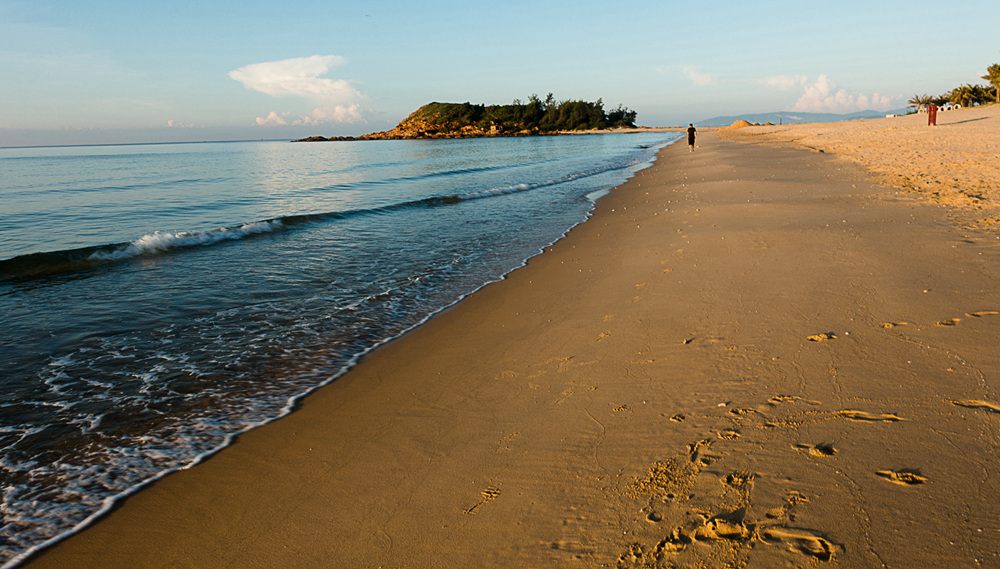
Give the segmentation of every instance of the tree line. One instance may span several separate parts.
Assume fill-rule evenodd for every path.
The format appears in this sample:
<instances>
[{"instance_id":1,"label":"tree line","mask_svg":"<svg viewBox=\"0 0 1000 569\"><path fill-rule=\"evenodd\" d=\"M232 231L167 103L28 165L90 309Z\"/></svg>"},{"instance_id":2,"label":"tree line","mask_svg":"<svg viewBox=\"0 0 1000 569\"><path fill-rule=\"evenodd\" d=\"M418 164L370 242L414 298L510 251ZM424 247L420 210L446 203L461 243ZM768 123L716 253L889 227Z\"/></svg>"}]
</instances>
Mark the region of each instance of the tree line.
<instances>
[{"instance_id":1,"label":"tree line","mask_svg":"<svg viewBox=\"0 0 1000 569\"><path fill-rule=\"evenodd\" d=\"M914 95L908 102L909 106L916 109L932 104L939 106L949 102L965 107L996 102L1000 103L1000 64L993 64L988 66L986 74L982 76L989 84L983 85L963 84L939 96L921 95Z\"/></svg>"},{"instance_id":2,"label":"tree line","mask_svg":"<svg viewBox=\"0 0 1000 569\"><path fill-rule=\"evenodd\" d=\"M575 100L556 101L550 92L544 101L533 93L525 103L516 98L510 105L490 105L463 103L430 103L423 110L442 122L460 126L469 125L486 130L495 127L498 131L513 132L526 130L544 133L565 130L581 130L635 127L636 112L620 105L616 109L605 110L601 98L594 102Z\"/></svg>"}]
</instances>

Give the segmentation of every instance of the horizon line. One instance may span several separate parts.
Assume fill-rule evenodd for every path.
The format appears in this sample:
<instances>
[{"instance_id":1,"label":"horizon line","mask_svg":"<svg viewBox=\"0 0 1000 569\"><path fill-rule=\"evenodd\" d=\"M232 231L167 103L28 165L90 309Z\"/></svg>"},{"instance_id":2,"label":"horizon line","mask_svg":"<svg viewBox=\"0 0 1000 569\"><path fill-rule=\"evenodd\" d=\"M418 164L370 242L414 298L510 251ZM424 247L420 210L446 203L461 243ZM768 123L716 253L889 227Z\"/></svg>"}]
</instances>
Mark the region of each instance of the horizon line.
<instances>
[{"instance_id":1,"label":"horizon line","mask_svg":"<svg viewBox=\"0 0 1000 569\"><path fill-rule=\"evenodd\" d=\"M139 142L105 143L75 144L39 145L9 146L0 146L0 149L21 149L44 148L65 148L88 147L127 146L164 145L191 144L225 143L248 142L265 142L288 141L284 138L278 138L276 139L252 139L218 140L184 141Z\"/></svg>"}]
</instances>

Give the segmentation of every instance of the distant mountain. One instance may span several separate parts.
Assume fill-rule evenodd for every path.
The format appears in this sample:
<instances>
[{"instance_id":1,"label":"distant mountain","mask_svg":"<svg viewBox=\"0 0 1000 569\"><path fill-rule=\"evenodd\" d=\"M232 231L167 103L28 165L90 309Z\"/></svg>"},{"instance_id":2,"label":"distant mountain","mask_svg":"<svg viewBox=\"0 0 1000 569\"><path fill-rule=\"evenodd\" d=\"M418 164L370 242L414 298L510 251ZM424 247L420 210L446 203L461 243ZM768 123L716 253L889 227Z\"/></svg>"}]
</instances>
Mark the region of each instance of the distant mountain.
<instances>
[{"instance_id":1,"label":"distant mountain","mask_svg":"<svg viewBox=\"0 0 1000 569\"><path fill-rule=\"evenodd\" d=\"M869 110L846 114L820 113L811 113L784 111L732 116L720 116L707 119L698 122L698 126L713 127L728 126L741 119L752 123L756 122L762 124L769 122L777 124L827 122L837 122L863 119L882 118L890 114L906 115L908 111L906 108L886 111Z\"/></svg>"}]
</instances>

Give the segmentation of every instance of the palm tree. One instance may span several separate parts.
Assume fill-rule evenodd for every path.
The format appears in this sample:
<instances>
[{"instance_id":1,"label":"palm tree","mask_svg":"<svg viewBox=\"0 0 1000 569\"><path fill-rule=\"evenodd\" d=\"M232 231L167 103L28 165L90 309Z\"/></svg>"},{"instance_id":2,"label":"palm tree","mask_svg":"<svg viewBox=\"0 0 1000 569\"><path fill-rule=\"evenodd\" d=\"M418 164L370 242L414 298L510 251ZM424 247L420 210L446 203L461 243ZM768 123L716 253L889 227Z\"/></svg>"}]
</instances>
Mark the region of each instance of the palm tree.
<instances>
[{"instance_id":1,"label":"palm tree","mask_svg":"<svg viewBox=\"0 0 1000 569\"><path fill-rule=\"evenodd\" d=\"M992 64L987 69L987 74L981 77L988 81L993 87L995 91L996 102L1000 102L1000 64Z\"/></svg>"},{"instance_id":2,"label":"palm tree","mask_svg":"<svg viewBox=\"0 0 1000 569\"><path fill-rule=\"evenodd\" d=\"M922 95L914 95L908 102L908 107L914 108L914 110L919 112L921 108L931 103L932 97L926 94Z\"/></svg>"},{"instance_id":3,"label":"palm tree","mask_svg":"<svg viewBox=\"0 0 1000 569\"><path fill-rule=\"evenodd\" d=\"M975 85L973 88L973 104L982 105L991 102L992 95L989 86Z\"/></svg>"},{"instance_id":4,"label":"palm tree","mask_svg":"<svg viewBox=\"0 0 1000 569\"><path fill-rule=\"evenodd\" d=\"M954 102L963 107L969 106L975 97L975 87L970 84L966 84L954 89L951 93L951 101Z\"/></svg>"}]
</instances>

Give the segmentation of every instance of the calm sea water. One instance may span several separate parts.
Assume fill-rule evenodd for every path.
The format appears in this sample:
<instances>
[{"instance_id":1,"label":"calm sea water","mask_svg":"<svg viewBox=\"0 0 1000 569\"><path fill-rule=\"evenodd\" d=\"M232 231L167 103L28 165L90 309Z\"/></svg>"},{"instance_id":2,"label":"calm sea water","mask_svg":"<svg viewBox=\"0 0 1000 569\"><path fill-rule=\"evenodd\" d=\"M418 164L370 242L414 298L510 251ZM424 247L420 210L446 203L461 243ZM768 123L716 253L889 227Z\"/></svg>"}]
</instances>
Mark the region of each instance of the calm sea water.
<instances>
[{"instance_id":1,"label":"calm sea water","mask_svg":"<svg viewBox=\"0 0 1000 569\"><path fill-rule=\"evenodd\" d=\"M337 377L360 355L515 268L587 217L595 198L644 168L674 135L647 133L538 138L290 144L271 142L11 149L0 149L0 481L0 566L14 566L23 555L88 523L122 497L166 473L190 465L227 444L238 433L288 413L300 397Z\"/></svg>"}]
</instances>

